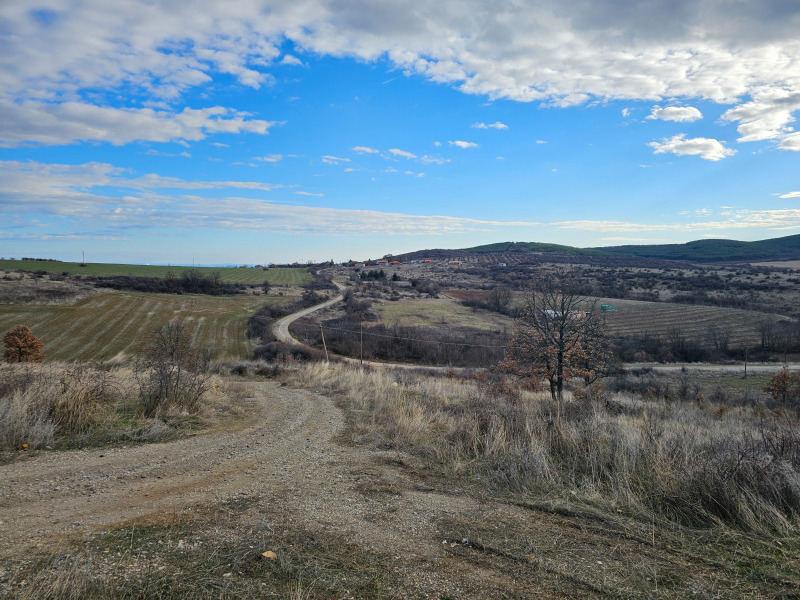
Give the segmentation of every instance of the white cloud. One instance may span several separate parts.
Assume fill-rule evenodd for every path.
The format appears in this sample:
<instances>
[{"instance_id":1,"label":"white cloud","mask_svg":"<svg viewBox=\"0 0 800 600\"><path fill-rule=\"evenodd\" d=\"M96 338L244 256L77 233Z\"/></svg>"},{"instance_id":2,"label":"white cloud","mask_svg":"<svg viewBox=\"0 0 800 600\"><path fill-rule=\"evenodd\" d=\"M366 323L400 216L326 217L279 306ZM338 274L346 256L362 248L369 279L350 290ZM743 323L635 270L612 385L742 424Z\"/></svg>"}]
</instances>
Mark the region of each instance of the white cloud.
<instances>
[{"instance_id":1,"label":"white cloud","mask_svg":"<svg viewBox=\"0 0 800 600\"><path fill-rule=\"evenodd\" d=\"M373 148L364 146L354 146L352 149L353 151L364 154L377 154L381 152L377 149Z\"/></svg>"},{"instance_id":2,"label":"white cloud","mask_svg":"<svg viewBox=\"0 0 800 600\"><path fill-rule=\"evenodd\" d=\"M548 142L544 140L536 140L536 144L543 145L543 144L547 144Z\"/></svg>"},{"instance_id":3,"label":"white cloud","mask_svg":"<svg viewBox=\"0 0 800 600\"><path fill-rule=\"evenodd\" d=\"M271 163L277 163L283 159L283 155L279 154L272 154L259 157L254 157L254 160Z\"/></svg>"},{"instance_id":4,"label":"white cloud","mask_svg":"<svg viewBox=\"0 0 800 600\"><path fill-rule=\"evenodd\" d=\"M671 153L679 156L688 155L695 155L707 160L714 161L718 161L724 158L735 154L736 150L725 147L724 143L715 139L703 138L696 138L686 139L685 134L679 134L670 138L666 138L658 142L650 142L648 145L653 148L655 154Z\"/></svg>"},{"instance_id":5,"label":"white cloud","mask_svg":"<svg viewBox=\"0 0 800 600\"><path fill-rule=\"evenodd\" d=\"M449 144L464 149L479 147L477 143L459 140L455 140L453 141L449 141Z\"/></svg>"},{"instance_id":6,"label":"white cloud","mask_svg":"<svg viewBox=\"0 0 800 600\"><path fill-rule=\"evenodd\" d=\"M492 221L437 215L421 215L294 205L265 201L262 197L253 198L230 196L169 195L155 190L171 187L202 190L225 186L262 191L265 184L250 182L188 182L153 174L136 178L126 178L126 171L107 164L59 165L0 161L0 204L9 219L45 212L58 220L58 225L48 225L38 235L63 235L63 231L50 229L71 227L87 236L98 235L115 236L130 229L153 230L166 228L274 232L357 236L364 235L437 235L499 230L516 227L529 227L538 223L523 221ZM320 196L309 192L296 191L297 195ZM137 189L144 190L139 194L129 192Z\"/></svg>"},{"instance_id":7,"label":"white cloud","mask_svg":"<svg viewBox=\"0 0 800 600\"><path fill-rule=\"evenodd\" d=\"M651 113L646 119L654 120L654 119L667 121L680 122L692 122L701 119L702 115L701 111L694 107L687 106L683 107L675 106L662 107L658 106L654 106Z\"/></svg>"},{"instance_id":8,"label":"white cloud","mask_svg":"<svg viewBox=\"0 0 800 600\"><path fill-rule=\"evenodd\" d=\"M450 159L446 159L437 156L423 155L420 159L420 161L426 164L436 164L440 165L450 162Z\"/></svg>"},{"instance_id":9,"label":"white cloud","mask_svg":"<svg viewBox=\"0 0 800 600\"><path fill-rule=\"evenodd\" d=\"M247 114L218 106L204 109L185 108L182 112L159 111L150 108L130 109L121 109L78 102L67 102L59 104L48 104L37 102L26 102L19 104L0 104L0 147L13 147L28 143L51 145L71 144L80 141L108 142L114 145L121 145L136 141L164 142L184 140L198 141L213 133L239 133L246 132L265 134L277 123L260 120L249 119Z\"/></svg>"},{"instance_id":10,"label":"white cloud","mask_svg":"<svg viewBox=\"0 0 800 600\"><path fill-rule=\"evenodd\" d=\"M385 58L399 72L418 75L469 93L524 102L535 101L564 106L600 100L644 100L659 102L693 98L736 104L725 118L739 124L741 141L776 139L782 149L800 149L797 137L784 142L800 92L800 12L796 2L776 0L756 2L721 2L717 0L623 3L618 0L527 0L443 0L427 3L408 0L331 2L326 0L249 0L233 4L209 0L158 2L142 0L75 0L69 3L43 2L37 14L20 2L0 2L0 20L6 33L0 58L0 100L4 107L24 107L26 102L43 102L52 108L37 111L52 116L62 102L88 103L86 91L130 98L137 91L158 102L177 103L189 88L207 85L220 73L255 89L275 82L269 71L276 63L295 64L299 59L280 50L286 39L306 52L371 61ZM87 130L89 120L51 135L33 119L4 118L4 143L64 143L62 139L118 140L122 143L147 137L131 136L122 120L98 136Z\"/></svg>"},{"instance_id":11,"label":"white cloud","mask_svg":"<svg viewBox=\"0 0 800 600\"><path fill-rule=\"evenodd\" d=\"M490 124L488 124L481 122L475 123L470 126L473 128L484 129L488 129L490 128L500 130L505 130L509 128L507 125L499 121Z\"/></svg>"},{"instance_id":12,"label":"white cloud","mask_svg":"<svg viewBox=\"0 0 800 600\"><path fill-rule=\"evenodd\" d=\"M189 181L173 177L167 177L151 173L137 177L130 177L127 171L106 163L86 163L81 165L49 164L34 162L0 161L0 195L9 195L18 194L30 197L65 197L78 194L80 190L95 187L108 187L150 191L168 189L200 190L205 189L246 189L264 191L273 191L287 186L262 182L234 181Z\"/></svg>"},{"instance_id":13,"label":"white cloud","mask_svg":"<svg viewBox=\"0 0 800 600\"><path fill-rule=\"evenodd\" d=\"M392 155L402 157L408 159L416 159L418 156L410 152L395 148L389 149L389 151Z\"/></svg>"},{"instance_id":14,"label":"white cloud","mask_svg":"<svg viewBox=\"0 0 800 600\"><path fill-rule=\"evenodd\" d=\"M788 230L800 230L800 209L781 209L763 210L741 209L727 213L727 218L723 220L682 223L642 223L606 220L577 220L552 223L551 226L563 229L569 229L599 232L641 232L674 231L695 232L746 229L764 229L777 231Z\"/></svg>"},{"instance_id":15,"label":"white cloud","mask_svg":"<svg viewBox=\"0 0 800 600\"><path fill-rule=\"evenodd\" d=\"M630 116L631 112L631 109L629 108L623 108L621 112L622 116L626 118Z\"/></svg>"},{"instance_id":16,"label":"white cloud","mask_svg":"<svg viewBox=\"0 0 800 600\"><path fill-rule=\"evenodd\" d=\"M315 193L303 191L295 191L297 192L293 192L297 195L305 196L318 197L324 197L324 193Z\"/></svg>"},{"instance_id":17,"label":"white cloud","mask_svg":"<svg viewBox=\"0 0 800 600\"><path fill-rule=\"evenodd\" d=\"M303 66L303 62L298 58L290 54L287 54L281 59L280 64L286 65L297 66Z\"/></svg>"},{"instance_id":18,"label":"white cloud","mask_svg":"<svg viewBox=\"0 0 800 600\"><path fill-rule=\"evenodd\" d=\"M800 109L800 90L790 91L786 89L760 89L753 93L751 101L740 105L725 112L721 117L726 121L739 123L737 129L741 136L738 141L745 142L774 139L783 139L782 148L794 150L800 150L791 140L787 141L793 130L790 124L795 120L791 113Z\"/></svg>"},{"instance_id":19,"label":"white cloud","mask_svg":"<svg viewBox=\"0 0 800 600\"><path fill-rule=\"evenodd\" d=\"M347 163L352 161L348 158L338 157L330 155L324 155L321 160L325 163L331 165L338 165L342 163Z\"/></svg>"},{"instance_id":20,"label":"white cloud","mask_svg":"<svg viewBox=\"0 0 800 600\"><path fill-rule=\"evenodd\" d=\"M778 196L783 199L796 198L800 198L800 191L793 191L795 192L791 192Z\"/></svg>"},{"instance_id":21,"label":"white cloud","mask_svg":"<svg viewBox=\"0 0 800 600\"><path fill-rule=\"evenodd\" d=\"M800 151L800 132L787 135L781 140L778 146L781 149L785 150Z\"/></svg>"}]
</instances>

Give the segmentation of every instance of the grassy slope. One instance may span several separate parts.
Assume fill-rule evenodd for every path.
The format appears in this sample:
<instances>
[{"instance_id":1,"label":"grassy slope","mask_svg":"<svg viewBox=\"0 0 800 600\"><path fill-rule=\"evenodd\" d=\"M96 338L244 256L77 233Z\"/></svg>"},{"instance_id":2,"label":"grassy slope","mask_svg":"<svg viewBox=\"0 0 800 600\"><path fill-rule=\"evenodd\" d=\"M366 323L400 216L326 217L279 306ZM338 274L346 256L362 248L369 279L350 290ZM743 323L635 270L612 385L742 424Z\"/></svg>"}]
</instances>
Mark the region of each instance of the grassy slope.
<instances>
[{"instance_id":1,"label":"grassy slope","mask_svg":"<svg viewBox=\"0 0 800 600\"><path fill-rule=\"evenodd\" d=\"M60 274L64 273L96 276L123 275L154 277L165 277L169 271L177 276L193 267L185 266L139 265L95 263L87 263L87 267L80 267L79 263L54 261L34 261L0 260L0 269L8 270L41 271ZM266 281L274 285L301 285L310 281L311 277L305 267L289 268L272 268L267 271L253 268L218 267L195 267L204 275L219 271L224 282L254 284L260 284Z\"/></svg>"},{"instance_id":2,"label":"grassy slope","mask_svg":"<svg viewBox=\"0 0 800 600\"><path fill-rule=\"evenodd\" d=\"M106 360L135 352L142 344L148 332L172 318L182 316L187 323L196 345L200 347L209 346L215 348L215 358L245 358L248 354L249 346L245 335L247 318L260 306L267 302L284 302L284 298L260 296L232 296L170 295L127 292L98 295L82 300L71 306L0 306L0 331L6 331L19 324L26 324L45 344L43 351L47 360L76 362Z\"/></svg>"}]
</instances>

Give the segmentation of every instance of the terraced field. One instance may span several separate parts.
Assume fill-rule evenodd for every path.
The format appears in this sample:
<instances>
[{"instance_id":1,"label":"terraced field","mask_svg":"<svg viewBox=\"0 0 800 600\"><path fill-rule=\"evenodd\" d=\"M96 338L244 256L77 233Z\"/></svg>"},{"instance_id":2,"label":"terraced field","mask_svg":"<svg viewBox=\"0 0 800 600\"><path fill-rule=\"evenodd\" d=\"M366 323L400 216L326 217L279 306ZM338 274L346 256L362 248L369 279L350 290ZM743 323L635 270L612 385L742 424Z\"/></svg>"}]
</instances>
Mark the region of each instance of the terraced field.
<instances>
[{"instance_id":1,"label":"terraced field","mask_svg":"<svg viewBox=\"0 0 800 600\"><path fill-rule=\"evenodd\" d=\"M611 304L616 310L606 313L608 332L614 336L635 336L645 333L664 337L671 328L678 327L687 338L704 339L710 325L732 327L731 346L756 345L760 343L759 324L770 316L763 313L737 309L692 305L626 300L598 299L598 304ZM405 299L376 306L373 309L387 325L397 324L423 326L469 326L496 331L513 328L513 319L484 310L474 311L452 300Z\"/></svg>"},{"instance_id":2,"label":"terraced field","mask_svg":"<svg viewBox=\"0 0 800 600\"><path fill-rule=\"evenodd\" d=\"M16 306L0 305L0 332L4 332L19 324L28 325L45 344L43 351L47 360L75 362L121 359L135 352L141 347L148 332L175 317L183 317L198 347L214 347L216 359L247 357L249 345L245 335L247 318L260 306L266 303L287 302L289 298L258 296L233 296L169 295L128 292L119 292L99 295L84 299L71 306Z\"/></svg>"},{"instance_id":3,"label":"terraced field","mask_svg":"<svg viewBox=\"0 0 800 600\"><path fill-rule=\"evenodd\" d=\"M0 269L9 270L42 271L59 274L64 273L96 276L123 275L154 277L165 277L169 272L179 277L182 272L192 268L188 266L140 265L88 263L86 267L81 267L77 262L0 260ZM267 271L253 268L219 267L196 267L204 276L214 272L220 272L223 281L233 283L260 284L266 281L273 285L301 285L311 281L311 276L305 267L272 268Z\"/></svg>"}]
</instances>

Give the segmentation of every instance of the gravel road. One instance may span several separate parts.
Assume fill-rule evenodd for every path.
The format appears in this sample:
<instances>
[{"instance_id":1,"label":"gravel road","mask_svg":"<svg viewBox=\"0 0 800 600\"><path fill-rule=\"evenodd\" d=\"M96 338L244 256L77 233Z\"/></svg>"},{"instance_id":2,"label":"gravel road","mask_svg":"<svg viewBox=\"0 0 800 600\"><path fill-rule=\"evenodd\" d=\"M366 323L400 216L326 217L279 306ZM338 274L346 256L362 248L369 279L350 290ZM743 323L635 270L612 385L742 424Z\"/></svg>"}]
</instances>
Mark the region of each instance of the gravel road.
<instances>
[{"instance_id":1,"label":"gravel road","mask_svg":"<svg viewBox=\"0 0 800 600\"><path fill-rule=\"evenodd\" d=\"M167 514L180 514L189 506L214 506L230 500L252 499L280 512L280 520L326 531L370 551L403 558L394 569L407 597L423 597L435 590L462 595L471 577L459 562L441 564L449 549L441 545L436 524L442 519L481 515L482 504L466 495L439 492L408 477L397 465L403 463L399 453L369 450L335 442L345 425L344 414L327 397L269 382L252 384L253 397L247 400L250 422L232 431L217 431L170 442L101 449L45 452L0 467L0 566L33 550L48 553L69 540L84 539L130 523L158 522Z\"/></svg>"}]
</instances>

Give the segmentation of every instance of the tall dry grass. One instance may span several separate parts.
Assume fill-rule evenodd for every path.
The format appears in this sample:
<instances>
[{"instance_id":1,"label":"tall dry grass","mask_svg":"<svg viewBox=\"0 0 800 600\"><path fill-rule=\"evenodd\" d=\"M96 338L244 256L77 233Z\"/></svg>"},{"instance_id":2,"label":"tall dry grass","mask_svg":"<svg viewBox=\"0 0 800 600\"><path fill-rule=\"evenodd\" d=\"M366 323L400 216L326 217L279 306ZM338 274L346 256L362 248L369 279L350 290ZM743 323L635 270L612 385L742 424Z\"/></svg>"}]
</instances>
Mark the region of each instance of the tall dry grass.
<instances>
[{"instance_id":1,"label":"tall dry grass","mask_svg":"<svg viewBox=\"0 0 800 600\"><path fill-rule=\"evenodd\" d=\"M555 402L546 394L522 390L506 382L482 378L467 380L382 371L367 372L340 365L313 364L294 371L297 380L340 396L356 417L352 432L353 438L403 450L424 459L429 467L447 476L482 481L497 493L515 493L539 497L560 495L613 509L623 507L693 526L724 524L747 530L797 532L800 512L800 432L797 415L786 410L769 411L759 404L731 406L700 400L679 401L626 392L611 393L596 387L579 398L568 396L565 402Z\"/></svg>"},{"instance_id":2,"label":"tall dry grass","mask_svg":"<svg viewBox=\"0 0 800 600\"><path fill-rule=\"evenodd\" d=\"M30 450L52 444L56 434L84 432L105 419L113 409L117 401L126 394L124 380L97 366L77 365L0 365L0 449L20 448L25 443Z\"/></svg>"}]
</instances>

